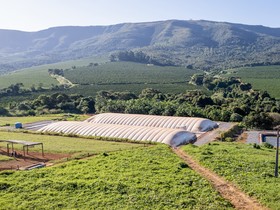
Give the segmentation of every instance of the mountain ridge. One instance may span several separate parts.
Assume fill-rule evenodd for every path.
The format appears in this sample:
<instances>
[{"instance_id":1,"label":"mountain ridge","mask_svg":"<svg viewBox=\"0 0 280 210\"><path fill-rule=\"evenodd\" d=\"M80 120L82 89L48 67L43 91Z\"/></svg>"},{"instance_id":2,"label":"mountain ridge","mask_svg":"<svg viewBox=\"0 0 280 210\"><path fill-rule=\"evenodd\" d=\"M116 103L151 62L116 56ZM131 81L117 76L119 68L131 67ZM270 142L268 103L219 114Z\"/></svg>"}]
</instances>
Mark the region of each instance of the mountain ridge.
<instances>
[{"instance_id":1,"label":"mountain ridge","mask_svg":"<svg viewBox=\"0 0 280 210\"><path fill-rule=\"evenodd\" d=\"M280 60L280 28L272 28L259 25L248 25L236 23L219 22L204 20L167 20L163 21L132 23L122 23L114 25L104 26L68 26L54 27L34 32L28 32L13 30L0 29L0 72L19 68L80 58L104 54L108 54L118 51L133 50L135 51L140 50L155 58L162 60L167 59L172 61L176 65L190 66L201 69L217 69L230 68L240 66L257 64L262 65L278 63Z\"/></svg>"}]
</instances>

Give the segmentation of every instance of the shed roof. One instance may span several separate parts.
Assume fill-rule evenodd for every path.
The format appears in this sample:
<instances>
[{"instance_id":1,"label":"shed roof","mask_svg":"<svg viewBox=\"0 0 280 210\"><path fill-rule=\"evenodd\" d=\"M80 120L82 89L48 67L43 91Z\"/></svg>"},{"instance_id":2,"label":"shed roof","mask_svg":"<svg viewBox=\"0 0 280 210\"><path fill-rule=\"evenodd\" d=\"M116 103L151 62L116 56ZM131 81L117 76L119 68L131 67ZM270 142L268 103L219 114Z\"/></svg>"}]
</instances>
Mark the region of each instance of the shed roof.
<instances>
[{"instance_id":1,"label":"shed roof","mask_svg":"<svg viewBox=\"0 0 280 210\"><path fill-rule=\"evenodd\" d=\"M31 142L20 140L0 140L0 142L4 142L16 144L20 144L24 145L31 146L42 144L41 142Z\"/></svg>"}]
</instances>

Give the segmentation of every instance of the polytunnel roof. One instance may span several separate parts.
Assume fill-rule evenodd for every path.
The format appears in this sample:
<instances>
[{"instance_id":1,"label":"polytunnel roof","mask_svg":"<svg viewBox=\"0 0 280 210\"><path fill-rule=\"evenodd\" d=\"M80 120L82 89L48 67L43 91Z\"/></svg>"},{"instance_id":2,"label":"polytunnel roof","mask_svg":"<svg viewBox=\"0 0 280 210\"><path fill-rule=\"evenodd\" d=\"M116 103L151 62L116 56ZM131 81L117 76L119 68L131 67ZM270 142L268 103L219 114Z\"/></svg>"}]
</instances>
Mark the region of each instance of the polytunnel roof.
<instances>
[{"instance_id":1,"label":"polytunnel roof","mask_svg":"<svg viewBox=\"0 0 280 210\"><path fill-rule=\"evenodd\" d=\"M178 129L160 128L151 127L135 126L122 125L102 124L91 123L85 122L80 122L62 121L50 124L38 130L40 132L53 132L69 134L73 134L87 136L96 136L109 137L124 138L139 141L148 141L164 143L173 146L177 146L188 143L192 142L196 139L196 135L187 131Z\"/></svg>"},{"instance_id":2,"label":"polytunnel roof","mask_svg":"<svg viewBox=\"0 0 280 210\"><path fill-rule=\"evenodd\" d=\"M191 117L185 117L163 116L149 115L131 114L109 113L104 113L93 116L86 120L86 122L109 124L129 125L138 126L158 127L167 128L180 128L192 132L205 132L213 129L219 126L218 124L208 119Z\"/></svg>"}]
</instances>

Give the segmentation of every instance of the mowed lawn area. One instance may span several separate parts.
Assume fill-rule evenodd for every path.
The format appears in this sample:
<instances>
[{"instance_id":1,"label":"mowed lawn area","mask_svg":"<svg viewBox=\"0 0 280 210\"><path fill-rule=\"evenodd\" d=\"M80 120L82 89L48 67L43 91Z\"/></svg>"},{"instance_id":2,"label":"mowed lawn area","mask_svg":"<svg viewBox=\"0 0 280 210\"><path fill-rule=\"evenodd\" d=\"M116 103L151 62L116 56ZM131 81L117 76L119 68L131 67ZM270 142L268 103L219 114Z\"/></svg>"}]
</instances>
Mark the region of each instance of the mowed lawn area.
<instances>
[{"instance_id":1,"label":"mowed lawn area","mask_svg":"<svg viewBox=\"0 0 280 210\"><path fill-rule=\"evenodd\" d=\"M272 209L279 209L280 193L280 178L274 178L275 158L275 149L269 149L263 146L259 148L255 146L241 143L228 143L220 142L218 143L212 143L199 147L192 145L187 145L183 147L183 150L196 159L204 166L209 168L213 171L231 181L249 195L254 197L266 206Z\"/></svg>"},{"instance_id":2,"label":"mowed lawn area","mask_svg":"<svg viewBox=\"0 0 280 210\"><path fill-rule=\"evenodd\" d=\"M230 203L222 198L217 191L214 190L208 181L201 177L189 167L165 145L156 145L149 147L142 147L131 150L120 151L106 154L102 154L82 160L75 160L52 167L29 171L4 171L0 173L0 205L2 209L166 209L170 210L187 209L213 209L217 210L228 209L233 209Z\"/></svg>"}]
</instances>

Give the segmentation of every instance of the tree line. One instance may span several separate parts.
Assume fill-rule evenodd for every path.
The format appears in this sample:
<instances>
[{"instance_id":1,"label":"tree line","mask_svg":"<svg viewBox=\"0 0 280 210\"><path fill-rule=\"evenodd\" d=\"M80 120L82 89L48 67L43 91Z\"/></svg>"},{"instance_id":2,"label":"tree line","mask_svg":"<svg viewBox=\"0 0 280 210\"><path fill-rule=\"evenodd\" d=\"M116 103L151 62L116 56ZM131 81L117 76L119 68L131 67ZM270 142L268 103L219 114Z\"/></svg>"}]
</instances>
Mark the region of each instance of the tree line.
<instances>
[{"instance_id":1,"label":"tree line","mask_svg":"<svg viewBox=\"0 0 280 210\"><path fill-rule=\"evenodd\" d=\"M243 83L239 78L217 78L206 75L194 75L190 81L197 85L202 85L209 91L196 90L178 94L165 94L158 90L150 88L144 89L139 95L129 92L99 91L95 97L85 97L77 94L67 95L63 93L57 93L50 95L40 95L37 99L9 103L8 106L0 108L0 115L34 115L50 113L99 113L108 112L140 114L175 116L202 117L207 118L215 121L240 122L249 127L256 128L269 129L280 123L280 102L264 91L254 91L249 83Z\"/></svg>"},{"instance_id":2,"label":"tree line","mask_svg":"<svg viewBox=\"0 0 280 210\"><path fill-rule=\"evenodd\" d=\"M122 61L134 62L138 63L151 64L161 66L175 66L175 64L169 59L163 59L155 56L151 56L141 51L135 51L127 50L125 51L121 51L114 53L111 54L109 58L111 62Z\"/></svg>"}]
</instances>

